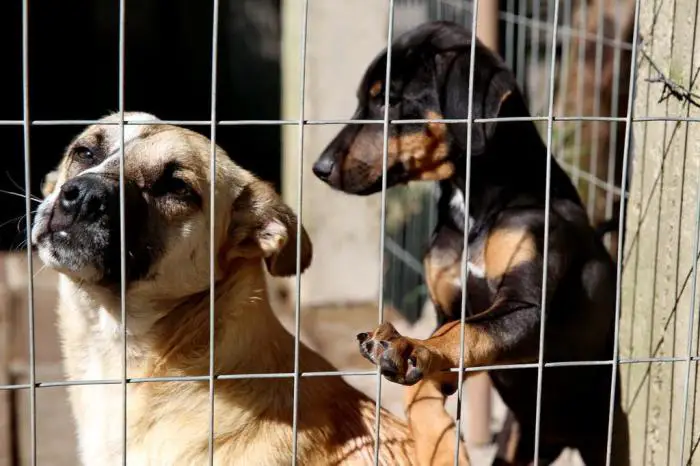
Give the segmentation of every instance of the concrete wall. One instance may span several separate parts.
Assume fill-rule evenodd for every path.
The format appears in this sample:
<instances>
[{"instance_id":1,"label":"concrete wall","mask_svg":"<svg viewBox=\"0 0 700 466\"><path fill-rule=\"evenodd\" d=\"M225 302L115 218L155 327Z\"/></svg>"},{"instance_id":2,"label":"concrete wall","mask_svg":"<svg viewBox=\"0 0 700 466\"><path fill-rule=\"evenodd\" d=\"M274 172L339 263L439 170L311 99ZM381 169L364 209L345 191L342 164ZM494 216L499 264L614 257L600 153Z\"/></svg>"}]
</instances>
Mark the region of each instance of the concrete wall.
<instances>
[{"instance_id":1,"label":"concrete wall","mask_svg":"<svg viewBox=\"0 0 700 466\"><path fill-rule=\"evenodd\" d=\"M305 127L303 171L303 222L312 239L316 252L312 266L303 276L301 294L303 305L323 305L376 300L378 295L380 211L380 196L355 197L333 191L313 176L311 166L325 146L340 129L339 124ZM386 44L388 17L388 0L362 0L344 1L310 0L308 10L305 110L305 119L350 119L356 105L355 92L365 67ZM283 118L298 119L300 96L300 42L303 0L283 0ZM299 171L298 126L286 126L283 132L283 162L282 189L285 200L296 209Z\"/></svg>"},{"instance_id":2,"label":"concrete wall","mask_svg":"<svg viewBox=\"0 0 700 466\"><path fill-rule=\"evenodd\" d=\"M698 166L700 161L700 136L697 125L675 122L638 122L633 125L634 155L623 262L622 318L620 340L621 358L685 358L691 329L692 354L697 356L697 314L691 321L693 246L696 235ZM625 364L622 370L622 387L625 406L629 409L633 465L680 464L681 444L685 445L684 465L697 445L700 434L700 412L697 407L697 363L690 365L686 438L682 440L683 413L686 394L685 387L687 362L677 362ZM696 69L700 64L700 48L694 49L698 11L696 2L680 0L676 2L643 1L641 7L640 34L644 41L641 50L647 53L665 75L687 88ZM634 116L699 116L698 109L682 104L673 97L662 103L658 102L663 85L645 81L658 76L640 50L638 64L637 90L634 106ZM700 464L700 454L695 454L691 464Z\"/></svg>"}]
</instances>

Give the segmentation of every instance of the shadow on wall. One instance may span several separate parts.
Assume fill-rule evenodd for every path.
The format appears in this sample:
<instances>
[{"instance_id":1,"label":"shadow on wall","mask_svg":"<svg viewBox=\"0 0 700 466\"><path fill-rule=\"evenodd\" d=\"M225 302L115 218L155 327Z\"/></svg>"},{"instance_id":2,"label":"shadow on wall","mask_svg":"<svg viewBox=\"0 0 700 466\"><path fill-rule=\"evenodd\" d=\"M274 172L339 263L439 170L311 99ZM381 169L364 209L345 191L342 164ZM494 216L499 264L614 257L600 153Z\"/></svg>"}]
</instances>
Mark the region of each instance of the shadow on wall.
<instances>
[{"instance_id":1,"label":"shadow on wall","mask_svg":"<svg viewBox=\"0 0 700 466\"><path fill-rule=\"evenodd\" d=\"M89 120L119 109L119 0L32 0L29 12L29 59L30 115L32 120ZM125 40L125 109L151 112L164 120L209 120L211 108L212 3L183 0L141 0L126 3ZM221 0L219 15L217 120L279 119L281 94L280 61L280 0ZM279 187L281 130L279 126L218 126L216 139L240 164ZM0 89L0 120L22 120L22 56L21 1L12 1L0 5L0 61L5 83ZM42 178L58 161L64 148L83 127L75 125L31 126L31 193L38 194ZM0 172L0 190L24 192L24 152L21 126L0 124L0 140L3 150ZM24 200L14 196L0 193L3 208L0 217L0 250L18 248L24 239ZM209 136L208 125L190 128Z\"/></svg>"}]
</instances>

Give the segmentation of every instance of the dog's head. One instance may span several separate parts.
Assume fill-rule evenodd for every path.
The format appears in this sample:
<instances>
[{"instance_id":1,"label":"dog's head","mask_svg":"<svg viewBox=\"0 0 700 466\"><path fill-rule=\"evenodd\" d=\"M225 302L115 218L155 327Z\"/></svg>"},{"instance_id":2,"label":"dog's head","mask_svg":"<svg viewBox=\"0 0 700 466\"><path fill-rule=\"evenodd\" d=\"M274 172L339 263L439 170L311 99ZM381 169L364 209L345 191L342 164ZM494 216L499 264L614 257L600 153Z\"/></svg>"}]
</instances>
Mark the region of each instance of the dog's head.
<instances>
[{"instance_id":1,"label":"dog's head","mask_svg":"<svg viewBox=\"0 0 700 466\"><path fill-rule=\"evenodd\" d=\"M471 32L455 24L441 21L427 23L399 36L392 45L391 64L391 83L386 84L387 51L380 53L368 67L357 91L358 106L352 119L384 120L385 96L389 92L389 120L446 119L464 119L468 118L469 76L471 44ZM452 177L460 158L465 157L467 128L465 123L450 124L431 122L415 124L389 124L387 152L387 186L418 180L441 180ZM345 126L326 148L312 168L316 176L334 188L348 193L364 195L380 191L382 183L383 143L383 124L369 123ZM475 46L473 118L494 118L503 115L504 101L514 99L522 100L514 77L501 60L478 40ZM495 122L472 124L472 156L484 153L495 129ZM517 108L527 110L523 102Z\"/></svg>"},{"instance_id":2,"label":"dog's head","mask_svg":"<svg viewBox=\"0 0 700 466\"><path fill-rule=\"evenodd\" d=\"M144 123L124 126L124 207L127 287L139 284L155 293L172 297L183 296L206 289L209 281L210 207L210 172L211 142L202 135L172 125ZM56 171L48 175L42 188L45 198L38 209L32 230L32 240L45 264L78 281L105 287L117 287L120 282L120 263L122 255L120 237L120 129L115 115L103 119L104 124L90 126L70 144ZM221 278L238 258L264 259L271 274L281 276L294 274L296 263L297 218L271 187L232 162L223 150L216 147L215 222L214 231L217 275ZM301 248L301 269L305 269L311 261L311 242L302 229ZM126 121L156 121L154 116L141 113L126 113Z\"/></svg>"}]
</instances>

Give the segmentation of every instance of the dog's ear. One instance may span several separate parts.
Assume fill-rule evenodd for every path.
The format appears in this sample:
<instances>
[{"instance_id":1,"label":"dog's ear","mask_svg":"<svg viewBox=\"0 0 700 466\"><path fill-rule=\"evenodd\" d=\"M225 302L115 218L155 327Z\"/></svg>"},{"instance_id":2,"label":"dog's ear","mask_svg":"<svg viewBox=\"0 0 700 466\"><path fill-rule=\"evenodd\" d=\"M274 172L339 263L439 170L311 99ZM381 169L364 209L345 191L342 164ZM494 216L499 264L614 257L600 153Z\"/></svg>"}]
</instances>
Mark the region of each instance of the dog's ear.
<instances>
[{"instance_id":1,"label":"dog's ear","mask_svg":"<svg viewBox=\"0 0 700 466\"><path fill-rule=\"evenodd\" d=\"M53 191L56 185L58 178L58 172L55 170L48 173L44 178L41 185L41 191L43 196L46 197L50 195Z\"/></svg>"},{"instance_id":2,"label":"dog's ear","mask_svg":"<svg viewBox=\"0 0 700 466\"><path fill-rule=\"evenodd\" d=\"M529 112L512 73L496 56L481 43L477 41L475 53L474 85L472 114L474 119L487 119L512 116L529 116ZM441 100L442 111L446 119L464 119L468 118L470 47L465 47L458 51L451 51L435 54L436 83ZM472 155L482 154L486 149L486 145L495 132L497 121L472 124ZM448 125L451 131L461 149L466 149L467 130L466 125Z\"/></svg>"},{"instance_id":3,"label":"dog's ear","mask_svg":"<svg viewBox=\"0 0 700 466\"><path fill-rule=\"evenodd\" d=\"M296 215L282 200L270 185L256 179L244 187L234 201L228 233L230 253L235 256L252 257L263 257L271 276L288 276L296 274L296 257L298 220ZM304 271L310 265L312 258L312 244L305 229L301 227L301 249L300 272Z\"/></svg>"}]
</instances>

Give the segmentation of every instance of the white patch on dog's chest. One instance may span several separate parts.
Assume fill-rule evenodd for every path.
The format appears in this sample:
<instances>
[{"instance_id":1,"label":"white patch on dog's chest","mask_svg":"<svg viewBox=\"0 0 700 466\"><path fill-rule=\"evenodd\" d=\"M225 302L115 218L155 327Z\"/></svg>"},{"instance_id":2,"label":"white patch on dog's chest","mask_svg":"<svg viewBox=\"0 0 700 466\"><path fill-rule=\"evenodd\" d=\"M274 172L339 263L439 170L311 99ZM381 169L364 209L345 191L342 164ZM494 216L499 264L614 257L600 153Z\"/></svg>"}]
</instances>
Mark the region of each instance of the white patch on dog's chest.
<instances>
[{"instance_id":1,"label":"white patch on dog's chest","mask_svg":"<svg viewBox=\"0 0 700 466\"><path fill-rule=\"evenodd\" d=\"M467 261L467 267L469 276L481 279L485 278L485 271L483 265L477 263L473 261ZM455 277L453 282L456 287L462 287L462 279L461 274ZM462 260L463 261L466 259L463 253Z\"/></svg>"},{"instance_id":2,"label":"white patch on dog's chest","mask_svg":"<svg viewBox=\"0 0 700 466\"><path fill-rule=\"evenodd\" d=\"M466 208L465 197L460 189L454 189L449 202L450 214L456 225L463 226ZM470 275L479 278L485 278L485 271L483 266L477 261L467 261L467 267ZM476 221L474 219L470 214L467 226L469 232ZM477 247L473 247L476 245L468 244L471 253L470 257L473 257L475 252L474 249L480 249ZM461 275L455 278L455 285L461 287L462 285ZM466 261L466 256L463 252L462 258L462 262Z\"/></svg>"}]
</instances>

